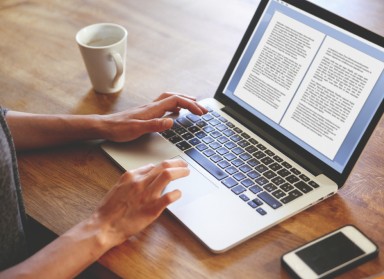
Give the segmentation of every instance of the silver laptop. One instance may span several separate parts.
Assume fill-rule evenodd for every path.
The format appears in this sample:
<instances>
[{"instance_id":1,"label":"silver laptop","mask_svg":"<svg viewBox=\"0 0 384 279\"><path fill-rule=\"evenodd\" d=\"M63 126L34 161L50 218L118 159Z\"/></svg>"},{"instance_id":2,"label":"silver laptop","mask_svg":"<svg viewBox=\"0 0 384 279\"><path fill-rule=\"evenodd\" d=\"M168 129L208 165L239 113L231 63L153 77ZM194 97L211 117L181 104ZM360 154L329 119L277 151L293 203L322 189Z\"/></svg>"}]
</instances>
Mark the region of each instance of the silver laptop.
<instances>
[{"instance_id":1,"label":"silver laptop","mask_svg":"<svg viewBox=\"0 0 384 279\"><path fill-rule=\"evenodd\" d=\"M187 162L191 171L189 176L171 183L165 190L181 189L182 197L167 209L213 252L220 254L309 207L335 194L344 183L383 113L384 79L384 42L383 38L304 0L262 0L213 98L200 101L210 110L208 114L199 117L184 110L176 117L173 128L160 134L151 134L132 142L120 144L106 143L101 146L120 166L127 170L169 158L179 158Z\"/></svg>"}]
</instances>

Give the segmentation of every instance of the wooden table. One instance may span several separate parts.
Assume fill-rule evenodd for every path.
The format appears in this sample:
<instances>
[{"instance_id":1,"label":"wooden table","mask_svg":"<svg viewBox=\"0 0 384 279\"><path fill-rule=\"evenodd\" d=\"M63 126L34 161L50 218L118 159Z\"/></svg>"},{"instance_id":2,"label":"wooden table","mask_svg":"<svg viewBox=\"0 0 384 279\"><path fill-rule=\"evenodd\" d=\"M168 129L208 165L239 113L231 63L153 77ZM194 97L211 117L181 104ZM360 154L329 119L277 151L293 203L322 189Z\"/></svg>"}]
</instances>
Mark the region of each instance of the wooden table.
<instances>
[{"instance_id":1,"label":"wooden table","mask_svg":"<svg viewBox=\"0 0 384 279\"><path fill-rule=\"evenodd\" d=\"M114 112L148 102L164 91L178 91L194 95L200 98L212 96L230 60L257 5L258 0L110 0L106 1L44 0L2 0L0 4L0 104L11 109L31 112L81 114ZM214 255L206 249L168 213L164 213L154 224L124 244L112 250L100 259L99 263L121 277L130 278L289 278L280 265L280 257L284 252L345 224L352 223L364 231L384 250L384 155L384 123L383 118L340 194L284 222L224 254ZM19 165L27 213L54 233L60 234L90 214L103 196L123 172L100 150L97 141L19 154ZM96 22L114 22L124 25L129 30L126 82L125 90L115 95L101 95L93 93L74 38L77 30L84 26ZM382 0L317 0L316 2L383 35L384 29ZM384 271L384 256L379 257L347 273L339 278L361 278Z\"/></svg>"}]
</instances>

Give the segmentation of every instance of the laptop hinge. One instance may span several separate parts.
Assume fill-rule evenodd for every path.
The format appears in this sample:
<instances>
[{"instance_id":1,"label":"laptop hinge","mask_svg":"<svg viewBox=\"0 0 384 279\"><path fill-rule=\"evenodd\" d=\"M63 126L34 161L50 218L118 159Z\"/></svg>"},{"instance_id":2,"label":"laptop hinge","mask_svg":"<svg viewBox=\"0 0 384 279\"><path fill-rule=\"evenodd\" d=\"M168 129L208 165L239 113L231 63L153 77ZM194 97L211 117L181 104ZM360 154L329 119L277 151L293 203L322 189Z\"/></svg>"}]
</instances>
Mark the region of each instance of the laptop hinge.
<instances>
[{"instance_id":1,"label":"laptop hinge","mask_svg":"<svg viewBox=\"0 0 384 279\"><path fill-rule=\"evenodd\" d=\"M260 137L269 143L281 152L283 153L301 166L305 166L305 169L311 173L312 175L316 176L322 173L318 167L317 167L310 161L306 159L298 153L290 150L287 146L281 142L277 141L275 137L272 136L264 130L259 127L251 122L248 118L243 116L230 107L226 106L227 107L222 108L223 111L235 119L236 119L243 125Z\"/></svg>"}]
</instances>

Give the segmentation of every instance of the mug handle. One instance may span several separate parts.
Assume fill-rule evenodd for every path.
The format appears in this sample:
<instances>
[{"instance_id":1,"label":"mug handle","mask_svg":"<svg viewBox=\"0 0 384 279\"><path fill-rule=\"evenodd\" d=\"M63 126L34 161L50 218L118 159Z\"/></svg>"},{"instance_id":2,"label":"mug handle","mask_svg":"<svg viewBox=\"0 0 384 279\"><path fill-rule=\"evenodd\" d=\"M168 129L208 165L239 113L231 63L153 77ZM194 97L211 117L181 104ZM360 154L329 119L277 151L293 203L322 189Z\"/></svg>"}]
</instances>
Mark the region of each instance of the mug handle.
<instances>
[{"instance_id":1,"label":"mug handle","mask_svg":"<svg viewBox=\"0 0 384 279\"><path fill-rule=\"evenodd\" d=\"M116 86L119 79L123 73L124 68L123 61L121 56L117 51L116 53L115 51L111 53L111 57L112 57L115 63L116 69L116 73L114 78L112 82L112 87L114 87Z\"/></svg>"}]
</instances>

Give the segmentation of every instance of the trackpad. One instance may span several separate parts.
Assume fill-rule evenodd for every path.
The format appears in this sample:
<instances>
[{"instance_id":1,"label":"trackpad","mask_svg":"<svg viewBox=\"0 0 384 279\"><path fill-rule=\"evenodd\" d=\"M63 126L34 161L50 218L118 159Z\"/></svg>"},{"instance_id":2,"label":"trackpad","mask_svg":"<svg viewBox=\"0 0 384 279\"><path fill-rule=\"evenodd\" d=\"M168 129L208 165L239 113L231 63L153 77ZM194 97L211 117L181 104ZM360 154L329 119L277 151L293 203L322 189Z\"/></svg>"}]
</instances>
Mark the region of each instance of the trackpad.
<instances>
[{"instance_id":1,"label":"trackpad","mask_svg":"<svg viewBox=\"0 0 384 279\"><path fill-rule=\"evenodd\" d=\"M182 194L181 198L172 204L167 207L171 210L176 209L186 205L195 200L203 196L210 194L214 191L217 191L218 189L212 182L205 177L197 170L191 165L189 165L190 174L188 176L174 181L169 184L163 192L166 193L172 191L176 189L180 190ZM178 156L174 159L183 159Z\"/></svg>"}]
</instances>

